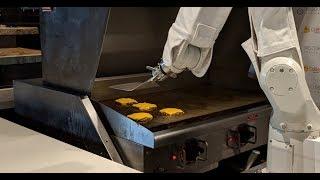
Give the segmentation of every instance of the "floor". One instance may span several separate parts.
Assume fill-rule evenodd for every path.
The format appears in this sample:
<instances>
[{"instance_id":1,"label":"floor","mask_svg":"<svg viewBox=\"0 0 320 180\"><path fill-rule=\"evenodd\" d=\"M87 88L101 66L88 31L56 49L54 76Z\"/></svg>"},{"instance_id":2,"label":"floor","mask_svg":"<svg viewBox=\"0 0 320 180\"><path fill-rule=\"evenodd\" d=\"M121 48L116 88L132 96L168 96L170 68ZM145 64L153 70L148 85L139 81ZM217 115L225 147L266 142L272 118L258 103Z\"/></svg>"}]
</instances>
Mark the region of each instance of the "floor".
<instances>
[{"instance_id":1,"label":"floor","mask_svg":"<svg viewBox=\"0 0 320 180\"><path fill-rule=\"evenodd\" d=\"M114 162L110 160L94 154L71 145L47 136L11 122L3 118L0 118L0 142L1 146L0 151L0 172L5 173L31 173L38 172L65 173L67 172L78 173L138 173L138 171Z\"/></svg>"}]
</instances>

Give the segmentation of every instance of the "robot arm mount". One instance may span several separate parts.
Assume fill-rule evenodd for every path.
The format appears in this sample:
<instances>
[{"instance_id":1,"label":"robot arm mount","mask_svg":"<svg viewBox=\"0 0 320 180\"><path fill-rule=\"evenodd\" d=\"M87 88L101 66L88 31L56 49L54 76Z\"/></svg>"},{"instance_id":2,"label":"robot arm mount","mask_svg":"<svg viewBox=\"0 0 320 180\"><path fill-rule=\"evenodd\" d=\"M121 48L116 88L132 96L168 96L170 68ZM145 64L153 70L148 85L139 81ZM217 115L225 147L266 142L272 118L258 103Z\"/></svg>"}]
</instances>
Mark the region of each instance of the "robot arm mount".
<instances>
[{"instance_id":1,"label":"robot arm mount","mask_svg":"<svg viewBox=\"0 0 320 180\"><path fill-rule=\"evenodd\" d=\"M305 132L320 131L320 126L319 121L314 117L319 117L320 114L318 109L312 99L307 85L302 67L291 57L282 56L279 52L277 56L268 60L264 59L266 62L261 65L261 71L259 76L260 84L273 108L273 113L270 125L274 128L282 131L295 132Z\"/></svg>"}]
</instances>

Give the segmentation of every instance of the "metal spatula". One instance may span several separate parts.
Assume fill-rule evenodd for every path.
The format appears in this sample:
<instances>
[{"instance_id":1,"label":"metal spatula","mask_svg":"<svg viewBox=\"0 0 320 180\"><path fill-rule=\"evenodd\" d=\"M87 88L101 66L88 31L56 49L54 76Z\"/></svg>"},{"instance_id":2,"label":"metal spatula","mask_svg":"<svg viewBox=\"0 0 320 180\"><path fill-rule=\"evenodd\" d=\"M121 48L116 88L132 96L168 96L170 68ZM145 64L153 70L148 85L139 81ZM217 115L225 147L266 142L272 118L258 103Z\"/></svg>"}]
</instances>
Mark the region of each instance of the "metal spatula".
<instances>
[{"instance_id":1,"label":"metal spatula","mask_svg":"<svg viewBox=\"0 0 320 180\"><path fill-rule=\"evenodd\" d=\"M135 82L120 84L115 85L108 87L113 89L120 90L130 92L138 89L142 89L154 87L159 87L159 85L155 82L152 80L154 79L153 77L144 82Z\"/></svg>"}]
</instances>

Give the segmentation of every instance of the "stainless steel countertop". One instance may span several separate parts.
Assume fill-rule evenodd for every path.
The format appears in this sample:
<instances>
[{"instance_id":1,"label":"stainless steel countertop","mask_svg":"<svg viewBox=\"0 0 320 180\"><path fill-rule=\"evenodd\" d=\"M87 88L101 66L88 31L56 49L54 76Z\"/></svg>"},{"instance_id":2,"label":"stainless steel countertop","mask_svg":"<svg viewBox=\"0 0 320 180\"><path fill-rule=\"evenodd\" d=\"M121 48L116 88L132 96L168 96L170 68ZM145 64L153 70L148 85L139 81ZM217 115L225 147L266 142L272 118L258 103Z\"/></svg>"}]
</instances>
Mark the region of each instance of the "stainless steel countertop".
<instances>
[{"instance_id":1,"label":"stainless steel countertop","mask_svg":"<svg viewBox=\"0 0 320 180\"><path fill-rule=\"evenodd\" d=\"M0 117L0 142L1 146L0 151L0 172L45 172L62 173L66 172L75 173L89 172L110 173L136 173L140 172L130 168L119 164L107 159L57 140L21 126Z\"/></svg>"}]
</instances>

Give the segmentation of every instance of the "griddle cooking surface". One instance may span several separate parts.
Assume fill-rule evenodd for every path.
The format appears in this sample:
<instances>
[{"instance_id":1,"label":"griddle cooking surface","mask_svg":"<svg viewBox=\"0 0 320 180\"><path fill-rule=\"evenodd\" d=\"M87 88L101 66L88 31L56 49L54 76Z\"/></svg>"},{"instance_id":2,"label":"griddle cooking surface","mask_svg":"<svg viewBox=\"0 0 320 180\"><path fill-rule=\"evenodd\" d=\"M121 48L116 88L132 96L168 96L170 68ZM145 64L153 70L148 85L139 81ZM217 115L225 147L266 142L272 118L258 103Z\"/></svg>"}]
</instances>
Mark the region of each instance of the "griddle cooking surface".
<instances>
[{"instance_id":1,"label":"griddle cooking surface","mask_svg":"<svg viewBox=\"0 0 320 180\"><path fill-rule=\"evenodd\" d=\"M145 95L139 95L129 97L141 102L146 102L155 104L159 107L150 113L153 115L153 119L150 121L142 125L149 129L154 128L158 126L171 124L186 120L205 116L214 114L219 112L254 104L264 102L267 100L261 93L243 92L233 90L216 88L212 86L202 86L195 89L181 89L169 91L162 92L152 93ZM102 101L101 103L111 108L121 114L125 116L132 113L140 112L138 109L131 106L127 107L116 104L115 100L110 100ZM159 110L163 108L169 108L167 107L179 108L186 112L182 115L169 117L160 114Z\"/></svg>"}]
</instances>

